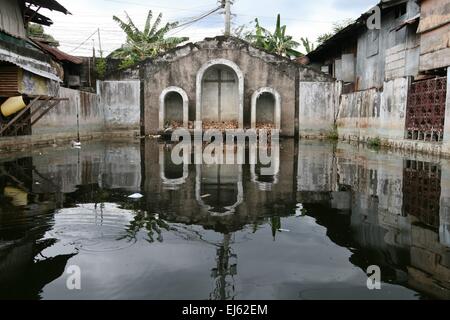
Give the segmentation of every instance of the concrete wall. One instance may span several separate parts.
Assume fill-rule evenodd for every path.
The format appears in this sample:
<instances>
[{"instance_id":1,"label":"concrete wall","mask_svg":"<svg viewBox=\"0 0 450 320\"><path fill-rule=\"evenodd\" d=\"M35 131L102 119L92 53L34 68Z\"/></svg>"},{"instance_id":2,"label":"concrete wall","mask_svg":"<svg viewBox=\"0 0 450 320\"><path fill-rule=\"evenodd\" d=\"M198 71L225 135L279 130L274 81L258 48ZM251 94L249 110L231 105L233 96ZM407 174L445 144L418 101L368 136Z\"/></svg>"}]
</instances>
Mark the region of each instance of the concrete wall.
<instances>
[{"instance_id":1,"label":"concrete wall","mask_svg":"<svg viewBox=\"0 0 450 320\"><path fill-rule=\"evenodd\" d=\"M67 98L67 101L63 101L44 116L32 127L32 137L29 137L29 143L54 142L58 140L76 139L79 133L81 138L97 136L112 131L122 131L133 132L139 129L140 125L140 81L106 81L108 82L98 82L99 94L95 94L66 88L60 88L58 98ZM32 120L33 120L40 114L39 110Z\"/></svg>"},{"instance_id":2,"label":"concrete wall","mask_svg":"<svg viewBox=\"0 0 450 320\"><path fill-rule=\"evenodd\" d=\"M299 133L301 137L311 137L325 135L334 129L336 111L337 110L341 86L341 82L308 82L300 81L299 114Z\"/></svg>"},{"instance_id":3,"label":"concrete wall","mask_svg":"<svg viewBox=\"0 0 450 320\"><path fill-rule=\"evenodd\" d=\"M379 138L389 140L403 140L405 133L405 122L408 87L408 78L399 78L384 83L384 91L380 91L373 89L342 95L338 113L337 123L338 132L340 137L351 140L366 140L370 138Z\"/></svg>"},{"instance_id":4,"label":"concrete wall","mask_svg":"<svg viewBox=\"0 0 450 320\"><path fill-rule=\"evenodd\" d=\"M237 64L244 75L244 127L249 128L251 124L251 98L254 92L263 87L271 87L280 93L282 102L281 123L282 134L288 136L294 136L295 128L297 100L296 93L296 79L324 81L325 77L319 73L300 66L286 59L259 50L238 39L218 37L194 44L189 44L148 63L144 69L145 112L144 117L146 134L157 133L159 126L159 96L167 87L174 86L182 88L187 92L189 100L189 121L195 121L196 102L196 76L201 67L213 59L225 59Z\"/></svg>"},{"instance_id":5,"label":"concrete wall","mask_svg":"<svg viewBox=\"0 0 450 320\"><path fill-rule=\"evenodd\" d=\"M60 88L59 95L60 98L68 98L68 101L61 101L59 105L54 108L38 121L32 128L32 134L35 136L50 136L55 139L69 137L76 137L78 132L82 135L104 131L104 117L103 108L100 103L100 99L98 95L66 88Z\"/></svg>"},{"instance_id":6,"label":"concrete wall","mask_svg":"<svg viewBox=\"0 0 450 320\"><path fill-rule=\"evenodd\" d=\"M140 126L140 81L133 80L131 81L97 81L97 92L100 96L100 100L104 110L105 126L107 130L128 129L137 130Z\"/></svg>"}]
</instances>

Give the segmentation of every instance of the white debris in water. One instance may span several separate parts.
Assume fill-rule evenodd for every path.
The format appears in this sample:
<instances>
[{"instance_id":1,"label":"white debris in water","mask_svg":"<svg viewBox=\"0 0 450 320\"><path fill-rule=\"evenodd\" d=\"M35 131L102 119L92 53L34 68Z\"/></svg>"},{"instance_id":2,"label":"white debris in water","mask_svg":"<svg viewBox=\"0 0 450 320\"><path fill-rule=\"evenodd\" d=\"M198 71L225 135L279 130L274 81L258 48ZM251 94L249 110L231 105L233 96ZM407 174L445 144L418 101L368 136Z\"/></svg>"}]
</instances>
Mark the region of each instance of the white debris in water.
<instances>
[{"instance_id":1,"label":"white debris in water","mask_svg":"<svg viewBox=\"0 0 450 320\"><path fill-rule=\"evenodd\" d=\"M278 229L279 232L290 232L290 230L284 229Z\"/></svg>"},{"instance_id":2,"label":"white debris in water","mask_svg":"<svg viewBox=\"0 0 450 320\"><path fill-rule=\"evenodd\" d=\"M206 198L212 196L209 194L204 194L206 195L202 195L201 198Z\"/></svg>"},{"instance_id":3,"label":"white debris in water","mask_svg":"<svg viewBox=\"0 0 450 320\"><path fill-rule=\"evenodd\" d=\"M81 142L77 141L72 141L71 143L72 147L76 147L74 148L78 147L81 147Z\"/></svg>"},{"instance_id":4,"label":"white debris in water","mask_svg":"<svg viewBox=\"0 0 450 320\"><path fill-rule=\"evenodd\" d=\"M131 195L127 198L136 199L140 199L144 196L143 195L139 193L136 193Z\"/></svg>"}]
</instances>

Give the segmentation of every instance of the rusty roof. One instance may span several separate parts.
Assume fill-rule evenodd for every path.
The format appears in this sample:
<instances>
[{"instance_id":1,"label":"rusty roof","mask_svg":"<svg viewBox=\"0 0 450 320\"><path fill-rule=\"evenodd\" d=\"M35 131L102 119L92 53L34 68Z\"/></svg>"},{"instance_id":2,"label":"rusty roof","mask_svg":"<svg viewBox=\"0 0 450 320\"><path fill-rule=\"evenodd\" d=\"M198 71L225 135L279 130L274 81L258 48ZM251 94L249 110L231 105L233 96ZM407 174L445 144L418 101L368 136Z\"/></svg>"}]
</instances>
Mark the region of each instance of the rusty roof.
<instances>
[{"instance_id":1,"label":"rusty roof","mask_svg":"<svg viewBox=\"0 0 450 320\"><path fill-rule=\"evenodd\" d=\"M49 10L62 12L62 13L66 14L70 14L70 12L63 6L55 0L25 0L24 2L35 5L36 6L49 9Z\"/></svg>"},{"instance_id":2,"label":"rusty roof","mask_svg":"<svg viewBox=\"0 0 450 320\"><path fill-rule=\"evenodd\" d=\"M63 62L69 62L75 64L81 64L84 62L81 58L74 56L68 54L56 48L46 44L43 42L35 39L31 39L34 43L40 47L43 51L49 54L55 58L57 60Z\"/></svg>"}]
</instances>

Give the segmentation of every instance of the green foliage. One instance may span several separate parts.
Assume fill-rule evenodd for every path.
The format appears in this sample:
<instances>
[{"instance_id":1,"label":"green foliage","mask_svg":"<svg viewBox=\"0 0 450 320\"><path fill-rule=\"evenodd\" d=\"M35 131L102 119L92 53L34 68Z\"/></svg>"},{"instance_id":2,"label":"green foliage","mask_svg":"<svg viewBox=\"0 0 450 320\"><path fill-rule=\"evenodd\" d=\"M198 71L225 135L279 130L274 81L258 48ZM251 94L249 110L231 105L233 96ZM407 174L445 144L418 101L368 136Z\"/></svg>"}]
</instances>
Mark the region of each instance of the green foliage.
<instances>
[{"instance_id":1,"label":"green foliage","mask_svg":"<svg viewBox=\"0 0 450 320\"><path fill-rule=\"evenodd\" d=\"M381 139L378 137L374 138L371 138L367 140L367 145L371 148L378 149L382 146Z\"/></svg>"},{"instance_id":2,"label":"green foliage","mask_svg":"<svg viewBox=\"0 0 450 320\"><path fill-rule=\"evenodd\" d=\"M304 48L306 52L306 54L310 53L310 52L314 51L315 48L314 43L307 38L303 38L303 37L300 39Z\"/></svg>"},{"instance_id":3,"label":"green foliage","mask_svg":"<svg viewBox=\"0 0 450 320\"><path fill-rule=\"evenodd\" d=\"M154 57L176 47L181 43L189 40L189 38L183 37L167 37L167 33L178 26L178 22L170 23L166 23L161 29L162 14L160 13L152 24L153 14L151 10L150 10L147 17L144 29L143 31L139 30L126 12L125 13L127 21L122 20L116 16L113 16L113 20L116 21L127 36L126 43L122 45L123 46L112 53L112 57L122 59L124 59L120 67L122 68L126 68L136 64L150 57Z\"/></svg>"},{"instance_id":4,"label":"green foliage","mask_svg":"<svg viewBox=\"0 0 450 320\"><path fill-rule=\"evenodd\" d=\"M336 141L339 139L338 130L336 125L334 125L331 130L328 131L326 135L327 140Z\"/></svg>"},{"instance_id":5,"label":"green foliage","mask_svg":"<svg viewBox=\"0 0 450 320\"><path fill-rule=\"evenodd\" d=\"M332 32L322 34L317 38L317 42L320 44L318 45L322 44L341 31L347 27L351 24L354 23L354 19L346 19L341 21L335 22L333 23Z\"/></svg>"},{"instance_id":6,"label":"green foliage","mask_svg":"<svg viewBox=\"0 0 450 320\"><path fill-rule=\"evenodd\" d=\"M317 38L317 43L320 45L324 43L330 39L330 38L334 36L334 34L332 33L325 33L321 35Z\"/></svg>"},{"instance_id":7,"label":"green foliage","mask_svg":"<svg viewBox=\"0 0 450 320\"><path fill-rule=\"evenodd\" d=\"M28 37L30 37L34 38L43 42L49 43L52 46L57 47L60 45L58 41L54 39L54 37L50 35L45 33L43 26L38 24L33 23L29 23L28 26L27 31Z\"/></svg>"},{"instance_id":8,"label":"green foliage","mask_svg":"<svg viewBox=\"0 0 450 320\"><path fill-rule=\"evenodd\" d=\"M273 33L261 26L257 17L255 20L255 26L254 30L250 31L245 28L247 26L240 27L241 29L236 30L238 34L254 46L279 55L292 58L293 57L298 57L302 55L299 51L295 50L300 44L292 39L294 38L286 34L286 26L281 24L281 18L278 13L276 27Z\"/></svg>"},{"instance_id":9,"label":"green foliage","mask_svg":"<svg viewBox=\"0 0 450 320\"><path fill-rule=\"evenodd\" d=\"M106 59L102 58L98 58L96 61L96 74L99 79L104 79L106 72L106 68L107 64Z\"/></svg>"}]
</instances>

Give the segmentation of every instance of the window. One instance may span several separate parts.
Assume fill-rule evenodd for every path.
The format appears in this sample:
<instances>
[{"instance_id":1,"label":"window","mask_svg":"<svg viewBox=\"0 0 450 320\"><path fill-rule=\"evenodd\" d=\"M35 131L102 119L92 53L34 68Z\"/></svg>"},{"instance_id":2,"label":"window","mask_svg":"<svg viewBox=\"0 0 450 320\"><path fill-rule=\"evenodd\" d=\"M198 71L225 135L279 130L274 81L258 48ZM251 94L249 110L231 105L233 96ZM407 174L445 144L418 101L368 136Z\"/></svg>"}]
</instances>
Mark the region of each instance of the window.
<instances>
[{"instance_id":1,"label":"window","mask_svg":"<svg viewBox=\"0 0 450 320\"><path fill-rule=\"evenodd\" d=\"M395 8L395 18L397 19L403 16L407 13L407 5L408 4L404 3Z\"/></svg>"}]
</instances>

